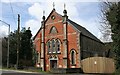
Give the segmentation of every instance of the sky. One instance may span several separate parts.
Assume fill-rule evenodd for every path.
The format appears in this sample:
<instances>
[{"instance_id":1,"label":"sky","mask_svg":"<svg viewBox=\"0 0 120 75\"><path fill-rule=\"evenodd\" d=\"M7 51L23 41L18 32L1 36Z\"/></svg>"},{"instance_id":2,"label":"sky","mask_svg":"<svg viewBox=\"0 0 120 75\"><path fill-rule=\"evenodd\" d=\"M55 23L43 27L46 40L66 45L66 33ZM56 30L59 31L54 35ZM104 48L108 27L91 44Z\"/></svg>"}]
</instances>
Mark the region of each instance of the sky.
<instances>
[{"instance_id":1,"label":"sky","mask_svg":"<svg viewBox=\"0 0 120 75\"><path fill-rule=\"evenodd\" d=\"M94 35L100 39L102 36L102 35L99 29L100 29L100 17L99 17L101 13L100 8L101 1L95 0L88 1L88 0L56 0L43 0L45 1L39 0L24 0L26 1L18 0L2 0L0 6L2 12L0 12L1 16L0 15L0 20L1 20L7 23L8 24L10 24L10 29L12 32L17 29L17 24L18 14L20 14L20 25L22 30L22 27L26 27L26 30L29 26L32 32L33 38L41 26L41 22L43 14L43 11L45 11L45 13L46 19L52 10L53 8L53 3L54 1L56 11L63 16L64 4L66 5L66 9L68 14L68 18L80 25L84 27L88 30ZM0 23L0 36L3 36L8 35L8 27L5 23L1 22Z\"/></svg>"}]
</instances>

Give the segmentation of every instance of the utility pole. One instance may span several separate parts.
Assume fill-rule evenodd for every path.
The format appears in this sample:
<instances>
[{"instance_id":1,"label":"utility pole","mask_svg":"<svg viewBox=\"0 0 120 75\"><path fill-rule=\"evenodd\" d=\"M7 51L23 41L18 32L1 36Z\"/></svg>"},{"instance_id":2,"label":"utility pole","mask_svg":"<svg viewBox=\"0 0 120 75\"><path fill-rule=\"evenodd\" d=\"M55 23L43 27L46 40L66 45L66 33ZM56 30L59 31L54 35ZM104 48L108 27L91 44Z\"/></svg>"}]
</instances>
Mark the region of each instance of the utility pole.
<instances>
[{"instance_id":1,"label":"utility pole","mask_svg":"<svg viewBox=\"0 0 120 75\"><path fill-rule=\"evenodd\" d=\"M7 58L7 68L9 68L9 48L10 44L9 46L10 39L9 34L10 36L10 24L9 24L4 21L0 20L1 22L5 24L9 27L8 32L8 45Z\"/></svg>"},{"instance_id":2,"label":"utility pole","mask_svg":"<svg viewBox=\"0 0 120 75\"><path fill-rule=\"evenodd\" d=\"M7 58L7 68L9 68L9 49L10 39L9 35L10 37L9 33L10 35L10 25L7 26L9 26L8 35L8 47Z\"/></svg>"},{"instance_id":3,"label":"utility pole","mask_svg":"<svg viewBox=\"0 0 120 75\"><path fill-rule=\"evenodd\" d=\"M19 54L20 42L20 34L19 36L20 30L20 15L18 13L18 27L17 31L18 29L17 34L17 59L16 66L18 70L19 62Z\"/></svg>"}]
</instances>

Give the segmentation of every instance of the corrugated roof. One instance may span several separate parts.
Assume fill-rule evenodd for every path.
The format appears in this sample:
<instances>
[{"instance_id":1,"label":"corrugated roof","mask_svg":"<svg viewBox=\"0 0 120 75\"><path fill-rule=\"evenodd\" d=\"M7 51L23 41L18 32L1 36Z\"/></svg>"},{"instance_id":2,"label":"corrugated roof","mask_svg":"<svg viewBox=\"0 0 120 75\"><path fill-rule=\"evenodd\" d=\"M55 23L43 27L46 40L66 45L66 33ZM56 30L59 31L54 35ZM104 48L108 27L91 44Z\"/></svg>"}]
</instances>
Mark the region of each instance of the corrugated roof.
<instances>
[{"instance_id":1,"label":"corrugated roof","mask_svg":"<svg viewBox=\"0 0 120 75\"><path fill-rule=\"evenodd\" d=\"M68 18L68 22L76 28L78 29L76 30L79 30L82 34L86 36L99 42L102 42L100 40L91 33L85 28L81 26L69 19Z\"/></svg>"}]
</instances>

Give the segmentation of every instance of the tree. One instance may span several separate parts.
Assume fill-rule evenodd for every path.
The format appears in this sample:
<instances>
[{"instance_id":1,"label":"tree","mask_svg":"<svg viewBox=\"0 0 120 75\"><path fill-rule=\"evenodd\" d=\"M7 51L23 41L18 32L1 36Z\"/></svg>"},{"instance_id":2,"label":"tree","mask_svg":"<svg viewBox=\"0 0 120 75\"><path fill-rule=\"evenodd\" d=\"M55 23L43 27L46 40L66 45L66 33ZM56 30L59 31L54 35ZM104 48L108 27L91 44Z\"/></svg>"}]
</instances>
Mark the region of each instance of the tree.
<instances>
[{"instance_id":1,"label":"tree","mask_svg":"<svg viewBox=\"0 0 120 75\"><path fill-rule=\"evenodd\" d=\"M10 40L10 47L9 52L10 50L9 55L9 61L10 65L12 65L16 64L17 54L16 55L17 43L17 31L13 31L15 32L11 32L9 36Z\"/></svg>"},{"instance_id":2,"label":"tree","mask_svg":"<svg viewBox=\"0 0 120 75\"><path fill-rule=\"evenodd\" d=\"M112 36L113 43L112 44L112 49L115 54L116 65L116 69L120 68L120 2L113 2L115 3L110 2L106 2L102 5L104 6L104 10L102 11L104 18L103 23L104 21L105 25L109 26L112 33L111 37ZM105 27L107 26L102 26Z\"/></svg>"},{"instance_id":3,"label":"tree","mask_svg":"<svg viewBox=\"0 0 120 75\"><path fill-rule=\"evenodd\" d=\"M19 58L19 66L30 66L34 64L32 64L33 62L32 60L33 56L33 43L31 38L32 36L31 31L28 29L27 31L26 28L22 28L22 30L20 32L20 43ZM11 32L9 36L10 36L10 52L9 54L10 58L9 56L10 63L11 65L15 65L16 64L17 56L17 30L13 32Z\"/></svg>"},{"instance_id":4,"label":"tree","mask_svg":"<svg viewBox=\"0 0 120 75\"><path fill-rule=\"evenodd\" d=\"M100 30L102 34L102 37L100 39L104 42L112 42L111 35L112 34L111 30L111 26L108 21L107 18L106 14L108 11L109 6L107 2L105 2L101 3L100 7L101 5L101 10L102 14L100 15L101 21L100 22L101 26Z\"/></svg>"},{"instance_id":5,"label":"tree","mask_svg":"<svg viewBox=\"0 0 120 75\"><path fill-rule=\"evenodd\" d=\"M33 55L32 57L33 53L32 54L33 50L33 44L31 39L32 35L30 30L28 29L27 31L24 27L21 32L21 37L20 44L21 42L20 46L21 44L19 54L20 65L22 62L23 66L31 66L32 65L32 61Z\"/></svg>"},{"instance_id":6,"label":"tree","mask_svg":"<svg viewBox=\"0 0 120 75\"><path fill-rule=\"evenodd\" d=\"M8 40L5 36L4 38L0 38L1 42L0 43L0 48L3 50L1 51L2 53L2 66L4 66L4 68L7 64L7 55L8 47L7 49L8 46L7 45L8 41L7 43ZM1 47L2 45L2 48Z\"/></svg>"}]
</instances>

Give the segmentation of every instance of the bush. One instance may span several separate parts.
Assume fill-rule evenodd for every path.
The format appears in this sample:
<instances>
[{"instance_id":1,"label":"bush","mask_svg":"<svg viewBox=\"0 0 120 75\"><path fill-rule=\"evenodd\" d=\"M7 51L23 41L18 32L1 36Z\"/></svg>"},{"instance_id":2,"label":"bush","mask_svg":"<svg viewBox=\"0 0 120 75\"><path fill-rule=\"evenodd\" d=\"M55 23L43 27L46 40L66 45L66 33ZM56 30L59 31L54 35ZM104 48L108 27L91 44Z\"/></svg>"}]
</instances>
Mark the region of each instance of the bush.
<instances>
[{"instance_id":1,"label":"bush","mask_svg":"<svg viewBox=\"0 0 120 75\"><path fill-rule=\"evenodd\" d=\"M116 69L115 73L112 75L120 75L120 68L118 69Z\"/></svg>"},{"instance_id":2,"label":"bush","mask_svg":"<svg viewBox=\"0 0 120 75\"><path fill-rule=\"evenodd\" d=\"M20 67L24 68L22 69L33 66L33 64L31 60L22 60L22 58L19 62L19 67Z\"/></svg>"}]
</instances>

